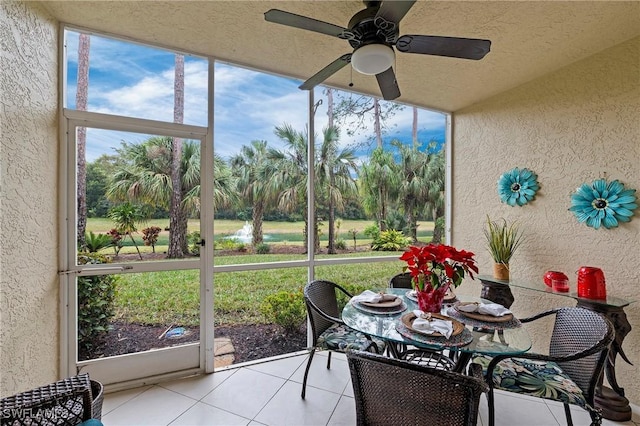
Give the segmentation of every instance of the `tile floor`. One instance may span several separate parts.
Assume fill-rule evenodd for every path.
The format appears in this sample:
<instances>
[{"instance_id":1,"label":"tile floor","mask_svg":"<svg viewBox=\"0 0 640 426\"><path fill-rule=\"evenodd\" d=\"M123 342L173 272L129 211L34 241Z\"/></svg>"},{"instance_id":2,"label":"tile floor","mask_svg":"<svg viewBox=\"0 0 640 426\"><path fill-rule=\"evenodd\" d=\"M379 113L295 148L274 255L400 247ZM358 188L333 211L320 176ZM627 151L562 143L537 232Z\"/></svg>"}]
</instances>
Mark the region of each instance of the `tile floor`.
<instances>
[{"instance_id":1,"label":"tile floor","mask_svg":"<svg viewBox=\"0 0 640 426\"><path fill-rule=\"evenodd\" d=\"M341 354L333 354L331 370L326 370L326 352L319 352L314 359L309 376L306 399L300 399L301 385L307 358L304 354L257 363L248 363L211 374L183 379L109 394L105 395L102 420L106 426L129 425L172 425L355 425L355 407L346 358ZM510 394L496 393L497 424L507 426L554 426L566 424L562 405L533 398L514 397ZM640 425L640 407L635 406L632 421L622 423L605 420L604 426ZM579 408L572 411L575 426L588 425L590 420L588 414ZM478 425L488 425L486 401L482 398Z\"/></svg>"}]
</instances>

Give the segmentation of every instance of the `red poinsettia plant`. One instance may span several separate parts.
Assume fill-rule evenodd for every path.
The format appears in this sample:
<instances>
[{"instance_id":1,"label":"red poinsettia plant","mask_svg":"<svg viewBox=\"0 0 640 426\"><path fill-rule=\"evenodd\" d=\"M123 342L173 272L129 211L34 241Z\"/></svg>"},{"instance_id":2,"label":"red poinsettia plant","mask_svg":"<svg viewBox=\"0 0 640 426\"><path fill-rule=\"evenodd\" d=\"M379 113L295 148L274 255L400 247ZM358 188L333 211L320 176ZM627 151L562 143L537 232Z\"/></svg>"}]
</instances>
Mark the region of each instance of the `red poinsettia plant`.
<instances>
[{"instance_id":1,"label":"red poinsettia plant","mask_svg":"<svg viewBox=\"0 0 640 426\"><path fill-rule=\"evenodd\" d=\"M431 244L424 246L410 246L400 258L408 264L402 270L408 270L412 277L412 282L415 290L424 292L429 285L434 291L441 286L447 284L457 287L461 284L464 277L468 273L471 279L474 279L473 272L478 273L478 268L474 257L474 253L462 250L458 250L451 246L440 244Z\"/></svg>"}]
</instances>

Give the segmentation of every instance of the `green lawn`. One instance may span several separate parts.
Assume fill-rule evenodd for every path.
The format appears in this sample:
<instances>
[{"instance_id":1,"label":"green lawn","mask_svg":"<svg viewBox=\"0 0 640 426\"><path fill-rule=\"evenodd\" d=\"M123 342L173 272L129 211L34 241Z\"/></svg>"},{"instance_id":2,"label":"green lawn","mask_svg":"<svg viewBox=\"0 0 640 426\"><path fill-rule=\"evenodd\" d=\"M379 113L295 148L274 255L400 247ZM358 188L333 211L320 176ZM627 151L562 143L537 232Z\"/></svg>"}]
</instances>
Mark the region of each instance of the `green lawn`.
<instances>
[{"instance_id":1,"label":"green lawn","mask_svg":"<svg viewBox=\"0 0 640 426\"><path fill-rule=\"evenodd\" d=\"M197 325L199 321L199 272L194 270L119 275L116 294L116 319L143 324L168 325ZM287 268L270 270L217 273L214 278L214 316L216 324L252 324L270 322L259 311L265 297L283 290L300 292L307 280L307 268ZM345 285L354 293L367 288L385 288L391 277L402 270L403 261L378 263L325 266L316 268L316 278L327 279ZM264 222L263 230L268 244L302 244L303 222ZM273 254L246 254L237 256L216 256L215 265L262 263L301 259L301 255ZM359 248L370 243L362 231L373 223L369 221L341 220L340 237L352 248L353 240L347 231L351 229L358 229L357 242ZM241 229L245 222L230 220L215 220L216 239L228 236ZM168 244L168 219L154 219L140 226L140 230L149 226L157 226L163 229L155 252L165 252ZM87 230L102 234L114 227L110 219L88 218ZM380 255L399 256L399 252L367 252L340 254L345 257ZM433 222L420 222L419 236L423 237L432 235ZM135 237L142 252L151 252L151 247L145 247L139 232ZM129 239L120 253L136 253ZM189 220L189 231L199 230L199 220ZM325 222L321 237L321 246L326 246L327 229ZM113 248L104 249L104 254L113 254ZM330 255L318 255L321 259Z\"/></svg>"},{"instance_id":2,"label":"green lawn","mask_svg":"<svg viewBox=\"0 0 640 426\"><path fill-rule=\"evenodd\" d=\"M115 305L117 319L143 324L188 325L199 325L199 273L194 270L137 274L123 274L118 277ZM290 291L301 291L307 280L307 268L289 268L260 271L250 271L217 273L214 278L214 317L216 324L252 324L269 322L260 312L260 307L265 297L283 290ZM385 288L391 276L402 271L403 262L397 262L324 266L316 267L316 277L337 282L350 288L352 292L358 292L368 288ZM266 260L260 255L248 255L243 257L254 257L254 259L242 259L243 262L262 262ZM233 263L232 256L227 256L223 258ZM386 253L398 257L400 253ZM286 255L280 255L280 260L285 260Z\"/></svg>"}]
</instances>

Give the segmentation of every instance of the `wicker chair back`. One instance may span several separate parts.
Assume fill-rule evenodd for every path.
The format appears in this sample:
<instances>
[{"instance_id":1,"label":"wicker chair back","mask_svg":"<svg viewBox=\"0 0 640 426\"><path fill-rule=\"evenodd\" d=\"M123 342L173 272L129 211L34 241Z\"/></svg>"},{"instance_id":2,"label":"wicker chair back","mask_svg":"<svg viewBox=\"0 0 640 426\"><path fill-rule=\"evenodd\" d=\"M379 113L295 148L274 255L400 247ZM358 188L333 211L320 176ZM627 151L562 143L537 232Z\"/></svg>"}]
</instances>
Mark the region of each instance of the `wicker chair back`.
<instances>
[{"instance_id":1,"label":"wicker chair back","mask_svg":"<svg viewBox=\"0 0 640 426\"><path fill-rule=\"evenodd\" d=\"M411 276L409 272L405 272L394 275L390 280L388 286L390 288L403 288L412 289Z\"/></svg>"},{"instance_id":2,"label":"wicker chair back","mask_svg":"<svg viewBox=\"0 0 640 426\"><path fill-rule=\"evenodd\" d=\"M347 355L355 397L357 425L430 425L446 426L463 425L468 426L477 424L478 410L481 394L489 388L482 378L482 373L474 369L471 376L418 365L404 361L365 352L348 351Z\"/></svg>"}]
</instances>

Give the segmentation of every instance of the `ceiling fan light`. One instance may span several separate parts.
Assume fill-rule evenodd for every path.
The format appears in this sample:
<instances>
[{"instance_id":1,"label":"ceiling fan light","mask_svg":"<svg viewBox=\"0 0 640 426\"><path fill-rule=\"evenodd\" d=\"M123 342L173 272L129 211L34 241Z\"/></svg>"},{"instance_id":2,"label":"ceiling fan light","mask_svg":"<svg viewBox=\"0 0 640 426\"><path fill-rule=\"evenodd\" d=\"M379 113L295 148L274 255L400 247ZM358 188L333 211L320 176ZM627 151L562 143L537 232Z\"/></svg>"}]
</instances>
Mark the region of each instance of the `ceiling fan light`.
<instances>
[{"instance_id":1,"label":"ceiling fan light","mask_svg":"<svg viewBox=\"0 0 640 426\"><path fill-rule=\"evenodd\" d=\"M391 47L383 44L369 44L359 48L353 52L351 59L351 63L354 69L359 72L366 75L375 75L387 70L393 64L395 57L395 53Z\"/></svg>"}]
</instances>

